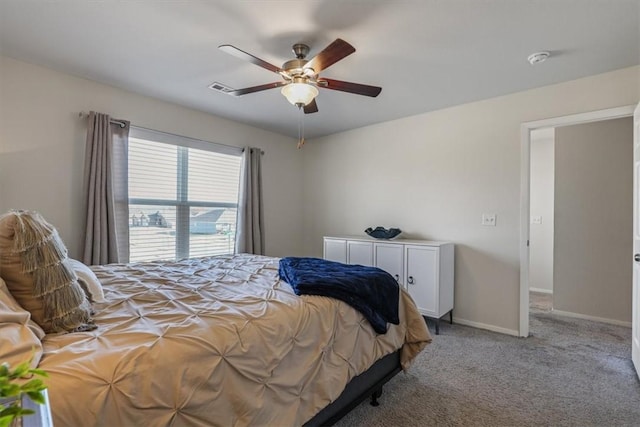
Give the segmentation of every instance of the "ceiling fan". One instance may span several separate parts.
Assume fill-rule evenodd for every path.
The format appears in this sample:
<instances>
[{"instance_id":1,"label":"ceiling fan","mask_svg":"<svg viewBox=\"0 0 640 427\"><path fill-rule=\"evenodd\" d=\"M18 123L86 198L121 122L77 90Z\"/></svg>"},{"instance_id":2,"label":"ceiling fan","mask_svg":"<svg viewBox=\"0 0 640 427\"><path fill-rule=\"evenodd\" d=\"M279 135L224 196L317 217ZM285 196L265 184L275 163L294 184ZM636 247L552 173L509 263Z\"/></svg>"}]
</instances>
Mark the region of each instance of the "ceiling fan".
<instances>
[{"instance_id":1,"label":"ceiling fan","mask_svg":"<svg viewBox=\"0 0 640 427\"><path fill-rule=\"evenodd\" d=\"M309 52L309 46L301 43L294 44L292 48L296 58L285 62L282 67L278 67L231 45L220 45L219 49L236 57L247 61L280 75L282 79L281 81L230 91L228 93L235 96L239 96L274 88L282 87L281 93L293 104L303 109L305 114L318 112L318 108L315 98L318 94L318 87L326 89L335 90L366 96L375 97L382 91L381 87L372 86L320 77L319 73L354 52L355 48L343 40L338 38L310 60L305 59Z\"/></svg>"}]
</instances>

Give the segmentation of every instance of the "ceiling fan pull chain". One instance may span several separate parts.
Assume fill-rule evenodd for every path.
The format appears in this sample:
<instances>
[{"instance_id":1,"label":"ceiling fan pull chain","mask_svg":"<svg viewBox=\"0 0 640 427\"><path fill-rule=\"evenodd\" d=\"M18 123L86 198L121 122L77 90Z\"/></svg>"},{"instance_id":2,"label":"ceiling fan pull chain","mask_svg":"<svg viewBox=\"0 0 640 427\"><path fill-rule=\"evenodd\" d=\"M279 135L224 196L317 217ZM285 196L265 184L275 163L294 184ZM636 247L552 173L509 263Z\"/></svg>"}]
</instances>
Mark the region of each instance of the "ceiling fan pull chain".
<instances>
[{"instance_id":1,"label":"ceiling fan pull chain","mask_svg":"<svg viewBox=\"0 0 640 427\"><path fill-rule=\"evenodd\" d=\"M304 121L303 104L298 104L299 113L298 128L298 141L297 148L299 149L303 146L305 142L304 135Z\"/></svg>"}]
</instances>

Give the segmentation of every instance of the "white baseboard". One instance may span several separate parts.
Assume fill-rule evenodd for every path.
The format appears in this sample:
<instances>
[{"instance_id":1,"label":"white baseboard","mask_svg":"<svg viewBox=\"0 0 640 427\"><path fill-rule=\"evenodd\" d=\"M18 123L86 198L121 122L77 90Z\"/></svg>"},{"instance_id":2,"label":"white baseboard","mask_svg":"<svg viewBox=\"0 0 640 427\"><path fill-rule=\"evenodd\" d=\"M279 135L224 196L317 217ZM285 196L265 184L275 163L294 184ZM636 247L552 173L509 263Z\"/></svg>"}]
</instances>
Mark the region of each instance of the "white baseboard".
<instances>
[{"instance_id":1,"label":"white baseboard","mask_svg":"<svg viewBox=\"0 0 640 427\"><path fill-rule=\"evenodd\" d=\"M493 325L472 321L465 319L453 317L453 321L455 324L464 325L495 332L518 337L520 336L519 331L500 327ZM613 319L609 319L569 312L561 311L553 309L551 313L567 317L578 318L593 321L631 328L632 323Z\"/></svg>"},{"instance_id":2,"label":"white baseboard","mask_svg":"<svg viewBox=\"0 0 640 427\"><path fill-rule=\"evenodd\" d=\"M546 289L540 288L531 287L528 289L532 292L548 294L553 294L553 290Z\"/></svg>"},{"instance_id":3,"label":"white baseboard","mask_svg":"<svg viewBox=\"0 0 640 427\"><path fill-rule=\"evenodd\" d=\"M464 325L495 332L513 336L519 336L519 332L517 330L513 330L492 325L481 323L459 318L453 317L453 322L457 324Z\"/></svg>"},{"instance_id":4,"label":"white baseboard","mask_svg":"<svg viewBox=\"0 0 640 427\"><path fill-rule=\"evenodd\" d=\"M604 323L631 328L633 323L612 319L610 319L592 316L577 313L569 312L553 309L551 313L563 316L582 319Z\"/></svg>"}]
</instances>

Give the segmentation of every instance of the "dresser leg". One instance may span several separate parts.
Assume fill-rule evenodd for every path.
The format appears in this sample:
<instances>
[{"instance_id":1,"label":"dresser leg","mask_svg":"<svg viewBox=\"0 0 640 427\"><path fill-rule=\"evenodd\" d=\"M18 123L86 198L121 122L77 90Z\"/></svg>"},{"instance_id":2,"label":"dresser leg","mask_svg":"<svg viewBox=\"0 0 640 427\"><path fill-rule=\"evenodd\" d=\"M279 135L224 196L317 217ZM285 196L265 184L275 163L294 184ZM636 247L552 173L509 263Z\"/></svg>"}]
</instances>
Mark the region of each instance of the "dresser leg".
<instances>
[{"instance_id":1,"label":"dresser leg","mask_svg":"<svg viewBox=\"0 0 640 427\"><path fill-rule=\"evenodd\" d=\"M450 320L450 324L453 324L452 319L452 310L450 310L449 314Z\"/></svg>"}]
</instances>

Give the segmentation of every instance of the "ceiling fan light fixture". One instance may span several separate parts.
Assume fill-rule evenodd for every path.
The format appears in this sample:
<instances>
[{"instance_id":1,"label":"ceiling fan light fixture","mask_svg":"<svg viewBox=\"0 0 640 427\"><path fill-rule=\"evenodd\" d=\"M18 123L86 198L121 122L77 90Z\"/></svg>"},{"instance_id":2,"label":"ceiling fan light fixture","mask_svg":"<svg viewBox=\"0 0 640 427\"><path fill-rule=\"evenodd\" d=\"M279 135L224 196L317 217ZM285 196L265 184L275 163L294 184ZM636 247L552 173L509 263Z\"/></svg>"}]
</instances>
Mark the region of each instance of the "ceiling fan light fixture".
<instances>
[{"instance_id":1,"label":"ceiling fan light fixture","mask_svg":"<svg viewBox=\"0 0 640 427\"><path fill-rule=\"evenodd\" d=\"M290 103L294 105L301 105L305 106L311 102L319 93L316 87L312 85L305 83L289 83L281 89L281 93L285 96Z\"/></svg>"}]
</instances>

